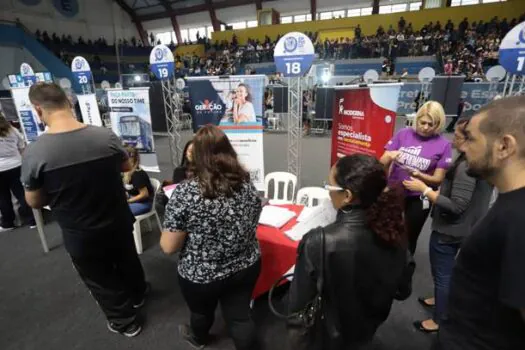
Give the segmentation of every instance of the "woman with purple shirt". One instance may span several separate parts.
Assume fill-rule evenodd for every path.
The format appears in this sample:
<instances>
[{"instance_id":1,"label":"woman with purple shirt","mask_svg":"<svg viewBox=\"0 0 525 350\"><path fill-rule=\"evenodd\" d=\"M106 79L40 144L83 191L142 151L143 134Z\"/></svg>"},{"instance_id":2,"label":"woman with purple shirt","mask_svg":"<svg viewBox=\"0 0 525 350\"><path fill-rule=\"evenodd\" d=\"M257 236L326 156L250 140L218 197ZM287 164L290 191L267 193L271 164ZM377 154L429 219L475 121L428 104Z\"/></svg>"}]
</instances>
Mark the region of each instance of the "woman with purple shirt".
<instances>
[{"instance_id":1,"label":"woman with purple shirt","mask_svg":"<svg viewBox=\"0 0 525 350\"><path fill-rule=\"evenodd\" d=\"M451 144L447 139L440 135L445 125L445 116L443 108L440 103L433 101L428 101L417 112L414 123L414 128L405 128L399 131L385 146L386 150L380 160L389 170L388 187L403 186L403 181L413 178L419 179L432 188L437 188L443 180L447 170L452 162L452 149ZM425 193L421 197L419 192L415 192L405 189L405 220L409 242L409 249L413 256L416 249L418 237L430 211L430 206L428 200L422 198L427 194Z\"/></svg>"}]
</instances>

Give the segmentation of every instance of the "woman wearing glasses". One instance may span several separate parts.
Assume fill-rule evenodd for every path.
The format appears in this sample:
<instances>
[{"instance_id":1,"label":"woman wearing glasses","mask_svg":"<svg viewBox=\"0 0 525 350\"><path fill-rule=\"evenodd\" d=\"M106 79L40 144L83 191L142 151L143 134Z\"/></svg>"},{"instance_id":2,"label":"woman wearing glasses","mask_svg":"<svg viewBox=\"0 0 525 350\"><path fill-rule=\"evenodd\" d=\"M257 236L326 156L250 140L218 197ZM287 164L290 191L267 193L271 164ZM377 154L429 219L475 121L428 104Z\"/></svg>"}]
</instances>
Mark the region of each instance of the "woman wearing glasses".
<instances>
[{"instance_id":1,"label":"woman wearing glasses","mask_svg":"<svg viewBox=\"0 0 525 350\"><path fill-rule=\"evenodd\" d=\"M295 313L305 309L318 293L317 284L322 274L323 286L322 296L324 318L315 325L315 334L320 336L315 339L305 339L289 323L288 334L292 349L353 349L370 341L374 335L376 330L388 317L393 299L400 286L407 256L407 246L402 218L403 206L401 192L395 190L385 191L387 180L382 164L372 157L360 154L343 157L332 167L329 177L329 183L324 187L329 191L331 202L338 212L336 221L324 228L313 229L303 237L298 249L298 255L289 296L289 313ZM324 262L320 252L324 251Z\"/></svg>"},{"instance_id":2,"label":"woman wearing glasses","mask_svg":"<svg viewBox=\"0 0 525 350\"><path fill-rule=\"evenodd\" d=\"M385 152L380 160L389 171L388 186L392 188L398 186L403 186L403 181L408 180L412 177L420 180L429 186L429 190L436 189L442 182L448 169L452 162L452 152L451 143L441 135L445 125L445 116L443 108L438 102L428 101L417 112L414 123L414 128L406 128L401 130L387 143ZM418 238L430 211L430 202L422 197L428 193L421 193L405 188L405 205L404 210L406 227L409 241L409 249L413 256L415 252Z\"/></svg>"}]
</instances>

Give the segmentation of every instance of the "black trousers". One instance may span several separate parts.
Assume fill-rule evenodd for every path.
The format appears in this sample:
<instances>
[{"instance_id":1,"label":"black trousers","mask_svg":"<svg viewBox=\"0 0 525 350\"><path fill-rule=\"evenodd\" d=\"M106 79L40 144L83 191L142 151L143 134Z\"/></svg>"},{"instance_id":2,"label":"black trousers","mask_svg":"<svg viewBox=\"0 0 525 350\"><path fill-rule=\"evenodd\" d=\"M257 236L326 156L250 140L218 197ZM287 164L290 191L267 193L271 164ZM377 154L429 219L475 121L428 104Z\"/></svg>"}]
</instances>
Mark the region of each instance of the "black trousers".
<instances>
[{"instance_id":1,"label":"black trousers","mask_svg":"<svg viewBox=\"0 0 525 350\"><path fill-rule=\"evenodd\" d=\"M15 214L12 201L11 192L13 194L20 204L19 213L22 219L32 219L32 213L25 200L24 194L24 190L20 181L21 171L21 166L10 170L0 172L0 204L1 222L0 226L5 227L5 228L14 226Z\"/></svg>"},{"instance_id":2,"label":"black trousers","mask_svg":"<svg viewBox=\"0 0 525 350\"><path fill-rule=\"evenodd\" d=\"M260 260L251 266L225 279L205 284L194 283L183 278L179 274L179 282L182 293L191 312L190 326L195 336L199 342L205 343L209 335L209 331L213 324L216 306L220 303L223 315L230 334L237 350L254 350L258 349L254 324L251 318L249 305L252 298L252 293L261 269L261 264Z\"/></svg>"},{"instance_id":3,"label":"black trousers","mask_svg":"<svg viewBox=\"0 0 525 350\"><path fill-rule=\"evenodd\" d=\"M430 209L423 209L423 202L418 195L411 197L406 197L405 202L405 224L409 242L409 250L413 256L417 247L417 243L419 236L428 216Z\"/></svg>"},{"instance_id":4,"label":"black trousers","mask_svg":"<svg viewBox=\"0 0 525 350\"><path fill-rule=\"evenodd\" d=\"M135 248L131 228L117 233L108 232L107 237L111 237L98 252L87 252L80 254L71 255L72 262L78 273L107 318L117 330L124 331L130 324L136 320L137 311L133 308L133 304L143 299L146 286L144 272Z\"/></svg>"}]
</instances>

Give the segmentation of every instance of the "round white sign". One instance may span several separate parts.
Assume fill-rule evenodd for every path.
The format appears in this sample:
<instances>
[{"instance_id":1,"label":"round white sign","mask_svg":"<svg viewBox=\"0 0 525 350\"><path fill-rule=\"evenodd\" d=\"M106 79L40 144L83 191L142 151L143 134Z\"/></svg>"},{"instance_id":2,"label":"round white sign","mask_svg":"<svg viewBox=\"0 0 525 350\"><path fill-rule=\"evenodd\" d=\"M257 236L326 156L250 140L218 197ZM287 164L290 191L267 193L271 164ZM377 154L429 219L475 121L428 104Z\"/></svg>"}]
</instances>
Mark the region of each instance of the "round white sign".
<instances>
[{"instance_id":1,"label":"round white sign","mask_svg":"<svg viewBox=\"0 0 525 350\"><path fill-rule=\"evenodd\" d=\"M292 32L283 36L277 43L274 52L274 61L277 67L277 71L288 77L304 76L310 68L313 62L315 56L314 47L309 37L302 33L298 32Z\"/></svg>"}]
</instances>

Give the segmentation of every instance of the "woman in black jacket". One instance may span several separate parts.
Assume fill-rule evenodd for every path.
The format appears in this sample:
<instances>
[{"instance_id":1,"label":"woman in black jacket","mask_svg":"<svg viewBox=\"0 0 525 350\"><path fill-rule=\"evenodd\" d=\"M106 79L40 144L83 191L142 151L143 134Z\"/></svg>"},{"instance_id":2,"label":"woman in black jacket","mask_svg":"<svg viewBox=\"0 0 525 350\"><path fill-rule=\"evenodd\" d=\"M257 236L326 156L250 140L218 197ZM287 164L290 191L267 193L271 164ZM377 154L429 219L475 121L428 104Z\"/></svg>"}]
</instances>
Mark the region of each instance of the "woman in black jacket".
<instances>
[{"instance_id":1,"label":"woman in black jacket","mask_svg":"<svg viewBox=\"0 0 525 350\"><path fill-rule=\"evenodd\" d=\"M439 323L446 311L450 281L455 264L455 260L462 242L470 233L473 227L487 212L492 194L492 186L483 180L473 178L467 174L467 164L464 154L460 152L452 167L447 172L439 191L434 190L418 179L412 179L404 182L405 187L412 191L419 192L433 203L432 222L432 231L429 246L430 263L434 284L434 297L426 298L419 298L419 302L427 308L433 309L433 317L427 320L413 322L416 329L428 333L433 333L439 331ZM458 151L465 140L464 132L469 120L464 119L457 122L453 144Z\"/></svg>"},{"instance_id":2,"label":"woman in black jacket","mask_svg":"<svg viewBox=\"0 0 525 350\"><path fill-rule=\"evenodd\" d=\"M306 340L289 324L289 339L294 350L305 349L350 349L369 342L373 337L377 329L388 317L392 303L400 285L406 264L407 254L407 245L402 217L403 207L403 198L399 191L392 189L386 192L387 179L384 168L379 161L369 156L357 154L342 158L332 167L328 184L324 187L330 191L331 202L338 211L337 220L323 229L317 228L306 234L300 243L294 275L289 296L289 313L300 312L317 294L317 282L321 273L321 257L322 237L324 230L324 260L323 319L317 323L315 333L319 334L314 341Z\"/></svg>"}]
</instances>

